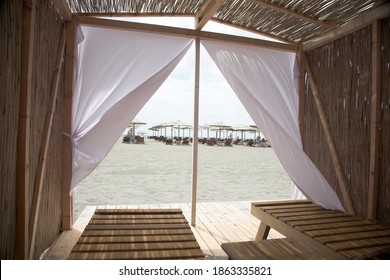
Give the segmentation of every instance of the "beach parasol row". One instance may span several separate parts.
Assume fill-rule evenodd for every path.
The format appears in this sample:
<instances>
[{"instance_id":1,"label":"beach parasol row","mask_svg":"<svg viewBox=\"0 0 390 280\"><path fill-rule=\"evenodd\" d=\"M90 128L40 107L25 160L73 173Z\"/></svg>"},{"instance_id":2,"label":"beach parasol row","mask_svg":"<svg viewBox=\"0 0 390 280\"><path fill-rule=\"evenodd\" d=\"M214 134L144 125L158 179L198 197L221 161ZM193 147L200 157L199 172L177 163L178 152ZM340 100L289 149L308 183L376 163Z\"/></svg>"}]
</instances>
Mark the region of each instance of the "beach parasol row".
<instances>
[{"instance_id":1,"label":"beach parasol row","mask_svg":"<svg viewBox=\"0 0 390 280\"><path fill-rule=\"evenodd\" d=\"M246 132L254 133L256 138L256 132L260 133L260 131L256 125L241 125L234 127L222 121L220 121L213 123L209 124L205 124L199 127L200 130L207 130L207 138L210 138L210 130L216 131L216 138L222 138L223 132L228 133L228 131L234 132L241 132L241 139L244 139L245 133ZM180 131L183 130L183 135L185 129L192 130L193 126L180 120L177 121L173 121L161 123L150 128L148 130L156 131L160 131L160 135L164 134L165 138L167 134L167 128L171 128L171 135L173 135L175 128L178 132L178 137L180 137Z\"/></svg>"}]
</instances>

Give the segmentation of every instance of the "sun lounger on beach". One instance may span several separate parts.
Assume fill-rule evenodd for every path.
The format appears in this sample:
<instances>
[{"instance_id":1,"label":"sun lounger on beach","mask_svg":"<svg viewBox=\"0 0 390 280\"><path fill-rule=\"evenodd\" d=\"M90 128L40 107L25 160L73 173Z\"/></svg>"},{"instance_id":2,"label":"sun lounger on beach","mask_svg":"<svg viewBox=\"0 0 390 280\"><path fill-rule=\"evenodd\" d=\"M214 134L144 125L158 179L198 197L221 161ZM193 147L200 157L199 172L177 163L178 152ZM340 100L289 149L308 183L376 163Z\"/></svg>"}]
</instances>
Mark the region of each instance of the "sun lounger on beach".
<instances>
[{"instance_id":1,"label":"sun lounger on beach","mask_svg":"<svg viewBox=\"0 0 390 280\"><path fill-rule=\"evenodd\" d=\"M389 258L390 248L390 229L383 226L340 211L328 210L308 200L288 200L284 201L276 201L252 203L251 213L261 220L260 226L255 241L222 244L222 247L231 259L362 259ZM275 229L286 237L281 239L267 239L270 228Z\"/></svg>"}]
</instances>

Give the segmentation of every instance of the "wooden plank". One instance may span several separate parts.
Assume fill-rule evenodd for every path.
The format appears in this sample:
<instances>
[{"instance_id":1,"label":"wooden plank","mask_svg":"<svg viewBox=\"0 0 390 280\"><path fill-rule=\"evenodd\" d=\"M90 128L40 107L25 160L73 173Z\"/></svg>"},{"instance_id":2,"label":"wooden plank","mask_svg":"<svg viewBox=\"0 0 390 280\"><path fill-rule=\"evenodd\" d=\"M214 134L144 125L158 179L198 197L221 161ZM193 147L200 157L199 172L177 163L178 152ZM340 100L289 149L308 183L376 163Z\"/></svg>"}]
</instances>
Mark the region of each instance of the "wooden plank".
<instances>
[{"instance_id":1,"label":"wooden plank","mask_svg":"<svg viewBox=\"0 0 390 280\"><path fill-rule=\"evenodd\" d=\"M192 227L191 228L193 232L193 233L206 257L207 258L215 258L213 257L219 254L218 248L219 249L221 249L217 241L213 238L205 227L203 223L202 219L199 219L199 212L198 212L196 225ZM183 211L184 214L187 219L191 219L191 208L189 204L190 203L181 203L180 206Z\"/></svg>"},{"instance_id":2,"label":"wooden plank","mask_svg":"<svg viewBox=\"0 0 390 280\"><path fill-rule=\"evenodd\" d=\"M341 191L343 205L347 213L354 214L354 210L353 208L352 201L349 194L347 185L343 170L339 159L335 143L331 134L329 124L326 115L325 110L322 104L321 98L315 81L314 75L305 54L303 54L302 57L310 81L310 85L322 127L324 131L325 136L335 170L338 182L340 186L340 193Z\"/></svg>"},{"instance_id":3,"label":"wooden plank","mask_svg":"<svg viewBox=\"0 0 390 280\"><path fill-rule=\"evenodd\" d=\"M344 213L336 210L332 210L318 209L320 210L308 211L290 212L286 211L280 212L271 211L267 211L267 212L277 218L298 217L302 217L302 216L306 217L312 215L327 215L327 216L331 214L340 214L345 215Z\"/></svg>"},{"instance_id":4,"label":"wooden plank","mask_svg":"<svg viewBox=\"0 0 390 280\"><path fill-rule=\"evenodd\" d=\"M259 221L254 217L250 214L249 207L246 211L238 209L240 206L235 205L231 202L225 202L217 204L222 208L228 211L223 213L228 221L228 225L232 228L233 231L237 232L243 241L253 240L253 237L256 236L257 230L259 226ZM250 204L248 202L248 207Z\"/></svg>"},{"instance_id":5,"label":"wooden plank","mask_svg":"<svg viewBox=\"0 0 390 280\"><path fill-rule=\"evenodd\" d=\"M154 242L185 241L196 241L196 240L193 234L176 234L174 235L151 235L153 236L147 235L143 236L139 235L135 236L81 236L77 242L79 244L108 243L106 244L113 243L139 243L143 242L150 243Z\"/></svg>"},{"instance_id":6,"label":"wooden plank","mask_svg":"<svg viewBox=\"0 0 390 280\"><path fill-rule=\"evenodd\" d=\"M183 229L188 228L188 224L173 224L163 225L165 224L153 225L146 224L144 225L87 225L85 229L86 230L139 230L160 229Z\"/></svg>"},{"instance_id":7,"label":"wooden plank","mask_svg":"<svg viewBox=\"0 0 390 280\"><path fill-rule=\"evenodd\" d=\"M179 229L173 228L175 229L142 229L144 230L139 229L135 230L136 229L118 230L85 230L82 234L83 237L90 236L147 236L158 235L187 234L192 234L192 232L190 228Z\"/></svg>"},{"instance_id":8,"label":"wooden plank","mask_svg":"<svg viewBox=\"0 0 390 280\"><path fill-rule=\"evenodd\" d=\"M113 243L105 244L107 243L93 244L81 244L77 243L71 252L103 252L136 251L142 251L165 250L172 250L195 249L200 249L200 248L197 242L189 241L183 241L177 242L173 241L174 242L155 242L147 243L149 242L135 243Z\"/></svg>"},{"instance_id":9,"label":"wooden plank","mask_svg":"<svg viewBox=\"0 0 390 280\"><path fill-rule=\"evenodd\" d=\"M198 207L197 216L197 221L196 226L192 228L195 236L200 236L202 240L204 245L206 246L206 250L202 245L201 248L205 253L209 252L210 256L209 254L208 258L216 259L215 258L219 259L222 258L226 260L227 256L221 248L220 244L212 233L207 227L210 223L207 216L203 212L203 207ZM182 209L186 214L188 211L188 216L190 216L191 209L189 204L180 204Z\"/></svg>"},{"instance_id":10,"label":"wooden plank","mask_svg":"<svg viewBox=\"0 0 390 280\"><path fill-rule=\"evenodd\" d=\"M358 248L365 248L383 246L390 246L390 239L389 235L384 237L379 237L366 239L362 239L350 241L345 241L335 242L327 244L327 246L333 249L338 252L341 251L353 249Z\"/></svg>"},{"instance_id":11,"label":"wooden plank","mask_svg":"<svg viewBox=\"0 0 390 280\"><path fill-rule=\"evenodd\" d=\"M314 203L308 200L282 200L278 201L274 201L258 202L253 202L251 208L252 209L255 207L262 207L260 208L271 206L281 206L286 207L291 206L296 207L299 205L303 205L308 204L315 205Z\"/></svg>"},{"instance_id":12,"label":"wooden plank","mask_svg":"<svg viewBox=\"0 0 390 280\"><path fill-rule=\"evenodd\" d=\"M305 234L313 238L324 236L341 234L352 233L365 232L370 231L374 231L383 229L383 227L378 225L373 225L369 227L365 226L359 226L340 228L326 229L309 231L305 232Z\"/></svg>"},{"instance_id":13,"label":"wooden plank","mask_svg":"<svg viewBox=\"0 0 390 280\"><path fill-rule=\"evenodd\" d=\"M319 260L328 259L327 256L322 255L321 251L317 251L312 248L304 243L301 243L289 238L284 238L280 239L275 239L265 240L258 242L251 242L260 251L271 259L276 260Z\"/></svg>"},{"instance_id":14,"label":"wooden plank","mask_svg":"<svg viewBox=\"0 0 390 280\"><path fill-rule=\"evenodd\" d=\"M63 175L62 198L62 230L71 230L73 223L73 201L70 192L71 188L72 168L72 144L71 140L72 114L73 85L75 50L76 24L74 20L67 23L67 38L66 47L65 70L65 84L63 110Z\"/></svg>"},{"instance_id":15,"label":"wooden plank","mask_svg":"<svg viewBox=\"0 0 390 280\"><path fill-rule=\"evenodd\" d=\"M91 253L71 253L68 259L79 260L97 260L101 259L108 260L135 260L172 259L204 259L203 252L199 249L186 249L182 250L175 250L153 251L137 251L131 252L127 251L123 252L105 252L97 253L95 252Z\"/></svg>"},{"instance_id":16,"label":"wooden plank","mask_svg":"<svg viewBox=\"0 0 390 280\"><path fill-rule=\"evenodd\" d=\"M120 219L115 219L113 220L107 219L101 220L103 219L91 220L88 225L140 225L161 224L183 224L188 225L187 221L184 217L180 219L137 219L133 220L129 219L128 220Z\"/></svg>"},{"instance_id":17,"label":"wooden plank","mask_svg":"<svg viewBox=\"0 0 390 280\"><path fill-rule=\"evenodd\" d=\"M161 215L170 214L182 214L182 210L178 209L114 209L110 209L104 208L106 209L96 209L95 214L103 215L122 214L144 215L154 215L163 214Z\"/></svg>"},{"instance_id":18,"label":"wooden plank","mask_svg":"<svg viewBox=\"0 0 390 280\"><path fill-rule=\"evenodd\" d=\"M241 234L239 234L241 233L233 228L230 223L220 223L216 222L215 224L214 222L214 226L219 229L225 239L229 242L237 242L245 240L247 240L247 238Z\"/></svg>"},{"instance_id":19,"label":"wooden plank","mask_svg":"<svg viewBox=\"0 0 390 280\"><path fill-rule=\"evenodd\" d=\"M303 206L299 206L296 208L292 208L291 206L285 207L280 207L275 206L267 207L262 207L263 210L269 213L275 213L273 214L280 213L285 213L292 212L294 213L317 210L323 210L325 209L320 206L302 205Z\"/></svg>"},{"instance_id":20,"label":"wooden plank","mask_svg":"<svg viewBox=\"0 0 390 280\"><path fill-rule=\"evenodd\" d=\"M338 28L334 30L328 32L323 35L313 39L307 42L303 43L303 49L306 51L317 48L328 43L344 36L372 24L372 22L378 19L382 19L386 18L390 16L390 4L387 3L369 10Z\"/></svg>"},{"instance_id":21,"label":"wooden plank","mask_svg":"<svg viewBox=\"0 0 390 280\"><path fill-rule=\"evenodd\" d=\"M348 250L344 250L340 251L340 255L341 254L348 258L353 259L367 259L372 258L382 253L386 253L390 252L390 246L378 246L376 247L360 248Z\"/></svg>"},{"instance_id":22,"label":"wooden plank","mask_svg":"<svg viewBox=\"0 0 390 280\"><path fill-rule=\"evenodd\" d=\"M360 232L348 234L342 234L329 236L325 236L316 238L320 243L326 244L334 242L345 241L351 241L361 239L372 238L390 236L390 230L377 230L379 231Z\"/></svg>"},{"instance_id":23,"label":"wooden plank","mask_svg":"<svg viewBox=\"0 0 390 280\"><path fill-rule=\"evenodd\" d=\"M56 63L56 67L53 74L50 96L49 107L47 111L43 136L41 144L37 170L34 188L32 204L29 222L29 229L30 259L33 258L36 236L39 213L41 202L43 184L44 176L45 176L47 159L52 129L52 125L55 111L58 93L58 89L61 76L60 75L64 59L66 40L66 25L64 25L61 36L57 53Z\"/></svg>"},{"instance_id":24,"label":"wooden plank","mask_svg":"<svg viewBox=\"0 0 390 280\"><path fill-rule=\"evenodd\" d=\"M211 202L207 204L207 209L210 209L211 214L207 216L215 218L212 221L215 226L220 229L221 232L224 236L229 242L246 241L250 239L254 240L253 239L253 235L248 235L247 230L240 230L242 228L231 222L233 220L239 220L239 218L234 217L231 213L231 208L225 207L224 203L219 203Z\"/></svg>"},{"instance_id":25,"label":"wooden plank","mask_svg":"<svg viewBox=\"0 0 390 280\"><path fill-rule=\"evenodd\" d=\"M340 228L358 226L366 226L368 225L367 221L361 220L357 220L353 221L349 220L341 222L334 222L330 219L331 223L312 224L295 226L296 229L301 231L304 232L313 230L326 229Z\"/></svg>"},{"instance_id":26,"label":"wooden plank","mask_svg":"<svg viewBox=\"0 0 390 280\"><path fill-rule=\"evenodd\" d=\"M298 228L298 226L302 226L309 225L307 226L320 224L335 223L343 222L356 221L362 221L362 219L352 216L339 216L341 217L336 217L323 219L317 220L307 220L291 221L287 222L287 225L292 226L290 227Z\"/></svg>"},{"instance_id":27,"label":"wooden plank","mask_svg":"<svg viewBox=\"0 0 390 280\"><path fill-rule=\"evenodd\" d=\"M32 69L34 45L36 14L36 0L23 0L21 36L21 60L20 97L18 125L17 150L16 175L16 255L16 259L27 259L29 256L29 235L28 231L29 217L29 197L30 187L29 183L30 167L30 151L29 147L30 143L31 102L32 86Z\"/></svg>"},{"instance_id":28,"label":"wooden plank","mask_svg":"<svg viewBox=\"0 0 390 280\"><path fill-rule=\"evenodd\" d=\"M141 220L146 219L150 220L155 219L180 219L184 218L183 214L169 214L165 215L163 214L156 216L158 215L152 215L142 214L138 215L134 214L121 214L113 215L109 214L105 215L96 215L96 214L90 219L95 220L124 220L128 219L133 220Z\"/></svg>"},{"instance_id":29,"label":"wooden plank","mask_svg":"<svg viewBox=\"0 0 390 280\"><path fill-rule=\"evenodd\" d=\"M288 222L295 221L315 220L319 220L329 218L331 219L341 217L351 217L346 214L342 213L328 213L330 214L314 215L299 216L287 217L281 217L278 219L286 223Z\"/></svg>"},{"instance_id":30,"label":"wooden plank","mask_svg":"<svg viewBox=\"0 0 390 280\"><path fill-rule=\"evenodd\" d=\"M144 251L167 250L172 250L195 249L200 249L199 244L195 241L176 241L174 240L170 242L147 242L125 243L109 243L81 244L77 243L73 248L72 252L101 252L138 251Z\"/></svg>"},{"instance_id":31,"label":"wooden plank","mask_svg":"<svg viewBox=\"0 0 390 280\"><path fill-rule=\"evenodd\" d=\"M266 255L262 254L253 244L254 243L247 241L249 242L241 242L225 243L221 245L222 249L226 252L231 260L267 260L272 259Z\"/></svg>"},{"instance_id":32,"label":"wooden plank","mask_svg":"<svg viewBox=\"0 0 390 280\"><path fill-rule=\"evenodd\" d=\"M372 86L371 100L370 137L370 168L369 179L368 194L367 217L369 220L376 221L378 193L379 162L380 140L380 134L381 112L380 103L381 105L381 31L381 24L378 20L373 23L372 28Z\"/></svg>"},{"instance_id":33,"label":"wooden plank","mask_svg":"<svg viewBox=\"0 0 390 280\"><path fill-rule=\"evenodd\" d=\"M183 37L198 38L202 40L208 40L219 41L238 44L241 45L246 45L290 52L297 52L298 48L296 44L281 43L258 39L214 33L190 29L171 27L139 23L131 22L110 20L98 18L86 17L78 16L77 19L78 24L98 27L107 28L111 28L123 30L130 30L140 32L160 34Z\"/></svg>"}]
</instances>

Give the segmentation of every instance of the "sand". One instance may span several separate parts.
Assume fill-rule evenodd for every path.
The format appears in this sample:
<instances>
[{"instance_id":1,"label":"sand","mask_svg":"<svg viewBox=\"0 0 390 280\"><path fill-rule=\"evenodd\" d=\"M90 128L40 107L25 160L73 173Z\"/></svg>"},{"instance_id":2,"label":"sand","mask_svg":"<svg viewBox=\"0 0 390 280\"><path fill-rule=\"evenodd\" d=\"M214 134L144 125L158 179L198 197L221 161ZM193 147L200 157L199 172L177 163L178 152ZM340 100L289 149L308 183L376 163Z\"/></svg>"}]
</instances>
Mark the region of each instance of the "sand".
<instances>
[{"instance_id":1,"label":"sand","mask_svg":"<svg viewBox=\"0 0 390 280\"><path fill-rule=\"evenodd\" d=\"M87 205L124 205L182 203L191 202L192 174L192 146L174 145L169 145L153 140L146 140L144 144L124 144L120 138L104 161L85 179L77 186L74 193L75 207L75 217L76 219ZM227 147L223 146L210 146L199 144L198 175L198 188L197 201L203 202L212 201L256 201L276 199L287 199L291 197L291 182L271 148L267 148L240 146Z\"/></svg>"}]
</instances>

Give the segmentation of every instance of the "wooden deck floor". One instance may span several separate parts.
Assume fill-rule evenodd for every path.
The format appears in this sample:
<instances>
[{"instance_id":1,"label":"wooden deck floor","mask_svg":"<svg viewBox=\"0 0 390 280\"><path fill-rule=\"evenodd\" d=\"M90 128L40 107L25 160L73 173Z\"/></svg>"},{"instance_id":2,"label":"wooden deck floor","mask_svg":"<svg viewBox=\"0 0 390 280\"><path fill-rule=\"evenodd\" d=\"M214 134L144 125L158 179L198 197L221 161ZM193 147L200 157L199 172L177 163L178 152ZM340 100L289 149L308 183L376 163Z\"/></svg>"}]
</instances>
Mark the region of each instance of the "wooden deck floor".
<instances>
[{"instance_id":1,"label":"wooden deck floor","mask_svg":"<svg viewBox=\"0 0 390 280\"><path fill-rule=\"evenodd\" d=\"M247 201L236 201L232 202L203 202L197 203L197 217L196 226L191 228L199 244L207 259L227 259L228 257L221 247L222 243L254 240L260 221L250 213L251 209L251 202ZM57 260L66 259L89 221L96 208L149 209L180 208L190 224L191 210L190 203L171 203L173 204L133 205L117 205L95 206L87 206L75 223L73 230L62 233L58 238L42 257L44 259L55 259ZM284 237L272 229L268 238L279 238Z\"/></svg>"}]
</instances>

